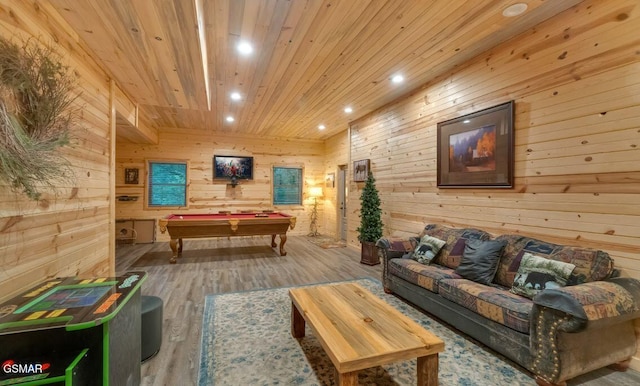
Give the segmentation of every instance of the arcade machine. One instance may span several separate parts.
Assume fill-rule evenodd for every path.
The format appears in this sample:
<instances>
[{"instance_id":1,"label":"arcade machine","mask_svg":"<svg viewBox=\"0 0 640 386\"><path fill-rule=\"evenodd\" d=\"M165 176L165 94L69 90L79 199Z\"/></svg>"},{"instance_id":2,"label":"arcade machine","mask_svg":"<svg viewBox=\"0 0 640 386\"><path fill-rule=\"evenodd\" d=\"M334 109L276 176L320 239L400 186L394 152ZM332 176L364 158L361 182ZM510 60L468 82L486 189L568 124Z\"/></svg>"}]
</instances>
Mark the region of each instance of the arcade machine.
<instances>
[{"instance_id":1,"label":"arcade machine","mask_svg":"<svg viewBox=\"0 0 640 386\"><path fill-rule=\"evenodd\" d=\"M141 329L141 305L140 287L146 276L146 272L129 272L120 277L106 277L89 279L69 278L59 278L46 281L0 305L0 385L108 385L117 386L140 385Z\"/></svg>"}]
</instances>

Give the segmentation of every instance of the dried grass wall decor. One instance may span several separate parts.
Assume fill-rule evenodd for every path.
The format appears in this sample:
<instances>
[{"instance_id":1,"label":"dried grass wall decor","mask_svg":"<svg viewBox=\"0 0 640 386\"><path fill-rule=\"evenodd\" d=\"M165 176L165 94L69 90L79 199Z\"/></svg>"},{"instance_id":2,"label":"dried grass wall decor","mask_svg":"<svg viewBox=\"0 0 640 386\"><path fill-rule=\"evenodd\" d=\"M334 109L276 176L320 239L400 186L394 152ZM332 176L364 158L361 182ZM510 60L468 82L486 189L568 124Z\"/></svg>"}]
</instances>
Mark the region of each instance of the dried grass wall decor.
<instances>
[{"instance_id":1,"label":"dried grass wall decor","mask_svg":"<svg viewBox=\"0 0 640 386\"><path fill-rule=\"evenodd\" d=\"M72 180L74 176L68 162L58 151L60 147L70 144L72 137L71 130L77 110L71 105L78 95L73 92L76 86L76 79L65 65L60 63L58 54L50 47L45 47L32 40L27 40L22 46L0 37L0 177L9 183L10 187L17 191L21 191L31 199L39 200L42 188L55 188L57 182Z\"/></svg>"}]
</instances>

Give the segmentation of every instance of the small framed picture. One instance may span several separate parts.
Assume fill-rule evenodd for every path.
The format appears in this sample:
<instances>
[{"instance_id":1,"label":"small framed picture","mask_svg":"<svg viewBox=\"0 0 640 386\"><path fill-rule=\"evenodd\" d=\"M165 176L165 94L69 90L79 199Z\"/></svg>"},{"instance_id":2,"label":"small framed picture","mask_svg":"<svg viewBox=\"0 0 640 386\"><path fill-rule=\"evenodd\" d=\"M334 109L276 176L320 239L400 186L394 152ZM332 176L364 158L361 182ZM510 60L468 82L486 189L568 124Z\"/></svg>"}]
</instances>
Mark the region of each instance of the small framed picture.
<instances>
[{"instance_id":1,"label":"small framed picture","mask_svg":"<svg viewBox=\"0 0 640 386\"><path fill-rule=\"evenodd\" d=\"M125 171L125 184L138 184L139 182L139 169L135 168L126 168Z\"/></svg>"},{"instance_id":2,"label":"small framed picture","mask_svg":"<svg viewBox=\"0 0 640 386\"><path fill-rule=\"evenodd\" d=\"M370 159L364 159L362 160L354 161L354 182L361 182L366 181L368 176L370 164Z\"/></svg>"},{"instance_id":3,"label":"small framed picture","mask_svg":"<svg viewBox=\"0 0 640 386\"><path fill-rule=\"evenodd\" d=\"M335 186L335 173L327 173L325 181L326 181L326 185L324 185L328 188L334 188Z\"/></svg>"}]
</instances>

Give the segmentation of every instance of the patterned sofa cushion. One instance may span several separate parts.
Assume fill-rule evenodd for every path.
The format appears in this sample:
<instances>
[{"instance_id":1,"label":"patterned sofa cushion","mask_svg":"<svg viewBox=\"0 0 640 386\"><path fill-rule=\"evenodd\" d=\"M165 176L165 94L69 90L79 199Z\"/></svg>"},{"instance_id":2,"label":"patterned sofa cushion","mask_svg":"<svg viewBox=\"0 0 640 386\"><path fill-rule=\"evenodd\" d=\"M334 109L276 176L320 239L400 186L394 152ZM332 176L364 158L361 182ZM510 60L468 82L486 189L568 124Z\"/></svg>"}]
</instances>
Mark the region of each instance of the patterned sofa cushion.
<instances>
[{"instance_id":1,"label":"patterned sofa cushion","mask_svg":"<svg viewBox=\"0 0 640 386\"><path fill-rule=\"evenodd\" d=\"M441 279L458 278L462 278L452 269L435 265L425 265L420 263L415 260L407 258L396 258L390 260L388 267L390 274L397 276L414 284L427 289L434 293L438 293L438 284Z\"/></svg>"},{"instance_id":2,"label":"patterned sofa cushion","mask_svg":"<svg viewBox=\"0 0 640 386\"><path fill-rule=\"evenodd\" d=\"M575 265L576 267L567 284L571 285L604 279L610 277L613 271L613 260L605 252L593 249L570 246L559 245L515 234L500 235L494 240L505 240L507 244L504 250L493 282L506 287L512 287L516 275L523 255L528 252L534 255Z\"/></svg>"},{"instance_id":3,"label":"patterned sofa cushion","mask_svg":"<svg viewBox=\"0 0 640 386\"><path fill-rule=\"evenodd\" d=\"M567 284L571 285L607 279L611 276L614 270L614 261L607 253L600 250L570 246L562 246L560 250L555 251L549 258L555 260L573 264L575 267L572 276Z\"/></svg>"},{"instance_id":4,"label":"patterned sofa cushion","mask_svg":"<svg viewBox=\"0 0 640 386\"><path fill-rule=\"evenodd\" d=\"M439 282L439 292L442 297L458 304L489 319L523 333L529 334L530 318L530 314L534 303L529 299L522 296L510 293L508 289L493 287L481 284L465 279L444 279Z\"/></svg>"},{"instance_id":5,"label":"patterned sofa cushion","mask_svg":"<svg viewBox=\"0 0 640 386\"><path fill-rule=\"evenodd\" d=\"M519 235L508 234L499 236L495 240L503 240L507 242L503 252L501 260L494 278L494 283L498 284L502 286L511 288L518 271L523 254L527 252L540 257L549 258L553 253L561 250L562 246Z\"/></svg>"},{"instance_id":6,"label":"patterned sofa cushion","mask_svg":"<svg viewBox=\"0 0 640 386\"><path fill-rule=\"evenodd\" d=\"M427 235L437 238L446 242L445 246L440 250L439 254L435 257L434 263L453 269L457 268L461 261L465 246L465 239L487 240L491 238L490 234L482 230L471 228L462 228L460 229L447 227L437 224L428 224L421 233L420 237Z\"/></svg>"},{"instance_id":7,"label":"patterned sofa cushion","mask_svg":"<svg viewBox=\"0 0 640 386\"><path fill-rule=\"evenodd\" d=\"M417 242L415 238L408 239L404 238L396 237L391 237L387 238L381 238L376 242L376 246L387 249L389 256L394 257L400 257L405 254L412 251L416 248Z\"/></svg>"}]
</instances>

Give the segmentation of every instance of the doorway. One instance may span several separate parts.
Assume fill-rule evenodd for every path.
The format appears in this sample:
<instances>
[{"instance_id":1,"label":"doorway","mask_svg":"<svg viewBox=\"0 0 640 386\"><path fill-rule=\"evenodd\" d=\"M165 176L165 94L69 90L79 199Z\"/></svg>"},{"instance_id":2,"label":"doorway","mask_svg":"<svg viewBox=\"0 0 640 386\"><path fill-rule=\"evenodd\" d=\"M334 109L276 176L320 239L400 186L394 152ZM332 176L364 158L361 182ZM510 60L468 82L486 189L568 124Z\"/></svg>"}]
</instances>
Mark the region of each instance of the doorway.
<instances>
[{"instance_id":1,"label":"doorway","mask_svg":"<svg viewBox=\"0 0 640 386\"><path fill-rule=\"evenodd\" d=\"M338 233L340 240L346 241L347 237L347 199L348 195L347 180L347 165L339 165L338 176L337 192L338 212Z\"/></svg>"}]
</instances>

